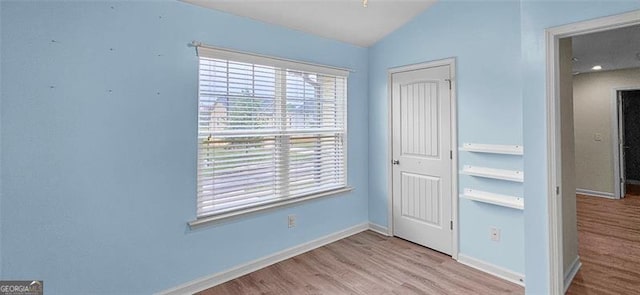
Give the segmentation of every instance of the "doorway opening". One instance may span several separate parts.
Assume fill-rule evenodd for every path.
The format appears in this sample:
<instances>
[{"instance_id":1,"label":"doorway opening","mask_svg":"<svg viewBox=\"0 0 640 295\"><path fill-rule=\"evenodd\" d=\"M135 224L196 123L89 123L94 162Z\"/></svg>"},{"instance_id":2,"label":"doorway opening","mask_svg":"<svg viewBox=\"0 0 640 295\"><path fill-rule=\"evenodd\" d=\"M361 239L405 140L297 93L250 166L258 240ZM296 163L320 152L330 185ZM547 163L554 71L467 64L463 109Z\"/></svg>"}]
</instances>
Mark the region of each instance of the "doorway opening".
<instances>
[{"instance_id":1,"label":"doorway opening","mask_svg":"<svg viewBox=\"0 0 640 295\"><path fill-rule=\"evenodd\" d=\"M584 55L576 51L576 45L595 37L612 36L623 31L640 31L640 21L637 11L619 15L547 29L547 92L549 171L549 188L548 186L551 294L583 294L597 289L599 285L618 293L624 293L640 283L640 269L619 269L620 276L629 284L611 284L603 274L610 272L612 268L602 269L603 262L613 268L619 268L624 259L636 259L632 257L619 257L627 252L615 250L616 244L605 244L609 241L634 240L629 238L630 232L625 232L625 225L640 228L640 219L627 212L640 209L640 202L630 203L626 200L609 200L624 197L627 171L620 168L632 155L625 150L624 129L624 114L617 116L624 109L616 104L626 89L600 85L594 79L601 74L622 75L615 70L626 70L640 75L640 53L633 52L626 63L634 68L612 68L617 60L604 60L596 54ZM601 40L598 44L591 41L590 50L615 44ZM617 48L639 43L640 37L636 41L623 39ZM610 50L609 56L620 57L628 52ZM600 235L588 235L587 232L595 232ZM633 242L640 246L640 238ZM594 91L593 87L599 87L599 91ZM598 81L606 81L601 76ZM640 250L636 254L640 260ZM586 252L584 247L591 247Z\"/></svg>"},{"instance_id":2,"label":"doorway opening","mask_svg":"<svg viewBox=\"0 0 640 295\"><path fill-rule=\"evenodd\" d=\"M617 89L615 94L617 103L618 115L617 121L619 130L618 135L618 150L619 157L617 170L618 169L620 176L620 193L619 198L623 198L627 195L640 195L640 98L640 85L623 89ZM639 63L640 61L640 53L639 55Z\"/></svg>"}]
</instances>

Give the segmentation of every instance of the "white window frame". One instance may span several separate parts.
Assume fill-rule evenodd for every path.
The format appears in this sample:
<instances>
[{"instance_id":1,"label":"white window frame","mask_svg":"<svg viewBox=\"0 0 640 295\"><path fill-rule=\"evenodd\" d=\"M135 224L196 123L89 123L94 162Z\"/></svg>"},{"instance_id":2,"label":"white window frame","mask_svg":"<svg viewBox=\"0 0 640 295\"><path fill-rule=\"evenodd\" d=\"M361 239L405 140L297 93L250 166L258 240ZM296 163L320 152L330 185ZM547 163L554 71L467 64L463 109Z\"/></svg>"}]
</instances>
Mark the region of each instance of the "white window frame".
<instances>
[{"instance_id":1,"label":"white window frame","mask_svg":"<svg viewBox=\"0 0 640 295\"><path fill-rule=\"evenodd\" d=\"M302 202L313 199L345 193L354 190L348 183L348 139L348 110L347 106L348 98L347 92L348 84L348 76L349 70L345 69L272 57L209 46L205 46L199 43L194 43L199 57L227 60L238 62L256 64L299 71L310 72L332 76L345 77L344 94L345 92L344 107L344 126L343 148L344 170L344 186L339 188L326 191L317 192L292 198L285 198L262 205L258 205L222 213L199 216L196 213L197 218L188 224L193 227L233 217L280 207ZM200 88L198 91L198 105L200 105ZM198 142L198 153L200 150L200 143ZM200 106L198 109L198 116L200 113ZM198 81L200 78L200 74L198 74Z\"/></svg>"}]
</instances>

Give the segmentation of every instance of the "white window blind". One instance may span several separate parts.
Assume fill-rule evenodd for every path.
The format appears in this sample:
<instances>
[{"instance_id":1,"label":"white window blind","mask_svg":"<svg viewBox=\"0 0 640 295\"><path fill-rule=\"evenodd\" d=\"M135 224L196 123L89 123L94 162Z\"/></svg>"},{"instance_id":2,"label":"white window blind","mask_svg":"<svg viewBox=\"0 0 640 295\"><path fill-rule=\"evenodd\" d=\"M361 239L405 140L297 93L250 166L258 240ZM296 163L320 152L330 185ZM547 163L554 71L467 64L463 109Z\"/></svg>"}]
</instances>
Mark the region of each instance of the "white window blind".
<instances>
[{"instance_id":1,"label":"white window blind","mask_svg":"<svg viewBox=\"0 0 640 295\"><path fill-rule=\"evenodd\" d=\"M197 168L197 214L199 218L283 202L346 187L346 115L347 71L205 47L197 47L199 59L198 163Z\"/></svg>"}]
</instances>

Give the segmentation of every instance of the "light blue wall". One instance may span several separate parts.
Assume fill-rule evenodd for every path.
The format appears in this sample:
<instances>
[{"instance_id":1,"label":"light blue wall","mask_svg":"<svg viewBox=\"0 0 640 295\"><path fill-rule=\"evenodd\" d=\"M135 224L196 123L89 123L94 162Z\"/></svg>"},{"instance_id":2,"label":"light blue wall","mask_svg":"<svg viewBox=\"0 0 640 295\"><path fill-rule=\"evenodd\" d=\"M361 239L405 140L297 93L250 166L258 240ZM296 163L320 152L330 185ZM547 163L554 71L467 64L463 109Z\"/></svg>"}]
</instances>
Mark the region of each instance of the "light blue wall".
<instances>
[{"instance_id":1,"label":"light blue wall","mask_svg":"<svg viewBox=\"0 0 640 295\"><path fill-rule=\"evenodd\" d=\"M526 210L522 213L461 200L460 206L461 253L527 274L527 294L547 294L549 289L546 184L546 141L544 28L639 9L640 1L562 2L541 1L505 2L440 2L369 50L177 2L0 2L0 279L45 279L47 294L76 294L76 288L90 282L95 293L139 294L162 290L345 228L370 220L383 226L387 224L387 68L455 56L458 64L458 141L506 144L525 143L525 158L459 153L460 166L470 164L525 170L525 186L460 176L460 186L525 196ZM195 217L196 56L186 44L193 39L220 46L356 69L349 80L349 182L357 189L353 193L259 214L190 232L185 223ZM488 240L488 226L502 227L502 241L497 244ZM298 228L287 230L286 214L298 214Z\"/></svg>"},{"instance_id":2,"label":"light blue wall","mask_svg":"<svg viewBox=\"0 0 640 295\"><path fill-rule=\"evenodd\" d=\"M1 279L43 279L47 294L147 294L169 288L367 221L367 143L367 49L325 39L174 1L158 2L11 2L1 1L1 56L2 66L1 115L2 243ZM213 45L354 69L349 79L349 183L356 189L352 193L305 203L191 231L185 223L195 218L196 159L197 61L194 49L186 46L192 39ZM286 214L298 216L297 228L288 230Z\"/></svg>"},{"instance_id":3,"label":"light blue wall","mask_svg":"<svg viewBox=\"0 0 640 295\"><path fill-rule=\"evenodd\" d=\"M523 1L521 9L522 19L522 55L523 85L523 111L524 139L525 152L524 163L526 182L524 186L525 194L525 216L526 268L527 294L547 294L549 290L548 230L547 179L547 173L545 165L547 158L546 124L545 69L546 65L545 54L545 29L556 26L625 12L640 9L640 1L631 0L629 1L580 1L560 2L552 1Z\"/></svg>"},{"instance_id":4,"label":"light blue wall","mask_svg":"<svg viewBox=\"0 0 640 295\"><path fill-rule=\"evenodd\" d=\"M518 2L437 2L437 3L406 25L369 49L369 160L370 164L369 181L370 186L369 217L373 223L387 226L387 204L388 122L387 69L394 67L452 57L457 59L458 137L459 146L465 143L522 144L522 112L520 58L520 7ZM522 211L481 204L464 199L460 203L460 253L522 273L524 272L524 223ZM466 164L518 170L523 170L522 157L511 156L482 155L465 152L459 152L459 168ZM491 180L484 180L459 174L459 190L467 187L499 193L523 196L522 184ZM502 240L497 242L490 241L489 232L491 225L502 229Z\"/></svg>"},{"instance_id":5,"label":"light blue wall","mask_svg":"<svg viewBox=\"0 0 640 295\"><path fill-rule=\"evenodd\" d=\"M547 203L546 198L546 134L544 28L639 9L640 1L583 1L461 2L439 2L421 15L371 48L369 55L369 125L370 193L369 216L372 223L387 225L387 128L387 68L455 56L458 64L458 141L506 144L524 143L526 155L522 158L474 155L463 151L459 153L460 166L465 164L486 165L498 168L525 170L525 185L480 180L460 174L459 188L471 187L510 194L524 195L526 207L524 214L463 200L460 204L460 252L512 270L526 273L527 294L545 294L549 292ZM503 227L503 240L500 246L488 241L487 232L490 225Z\"/></svg>"}]
</instances>

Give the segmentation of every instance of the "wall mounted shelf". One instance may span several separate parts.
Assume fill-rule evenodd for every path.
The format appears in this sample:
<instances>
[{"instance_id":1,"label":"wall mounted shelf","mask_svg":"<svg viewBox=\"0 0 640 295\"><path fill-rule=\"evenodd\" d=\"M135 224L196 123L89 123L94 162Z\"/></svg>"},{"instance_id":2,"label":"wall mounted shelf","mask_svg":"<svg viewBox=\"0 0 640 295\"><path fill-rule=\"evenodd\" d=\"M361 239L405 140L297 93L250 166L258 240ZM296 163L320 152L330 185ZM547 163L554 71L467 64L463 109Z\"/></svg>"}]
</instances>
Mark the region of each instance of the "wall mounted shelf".
<instances>
[{"instance_id":1,"label":"wall mounted shelf","mask_svg":"<svg viewBox=\"0 0 640 295\"><path fill-rule=\"evenodd\" d=\"M524 182L524 171L510 170L496 169L490 168L465 165L461 173L468 175L487 178L503 180L517 182Z\"/></svg>"},{"instance_id":2,"label":"wall mounted shelf","mask_svg":"<svg viewBox=\"0 0 640 295\"><path fill-rule=\"evenodd\" d=\"M460 196L463 198L494 205L512 208L522 210L524 209L524 199L520 197L511 196L498 194L465 188L464 193Z\"/></svg>"},{"instance_id":3,"label":"wall mounted shelf","mask_svg":"<svg viewBox=\"0 0 640 295\"><path fill-rule=\"evenodd\" d=\"M468 143L464 143L460 149L464 151L486 153L500 154L511 155L523 155L524 150L522 145L504 145L482 144Z\"/></svg>"}]
</instances>

